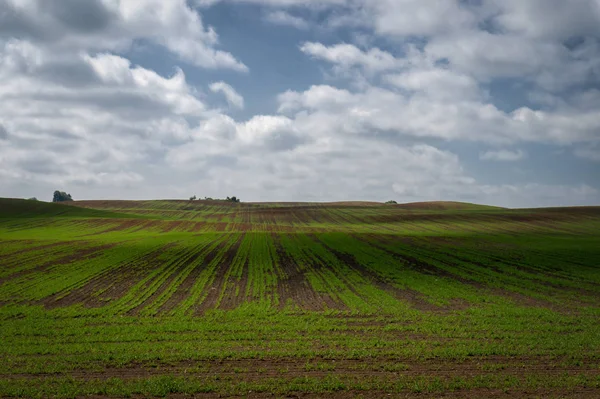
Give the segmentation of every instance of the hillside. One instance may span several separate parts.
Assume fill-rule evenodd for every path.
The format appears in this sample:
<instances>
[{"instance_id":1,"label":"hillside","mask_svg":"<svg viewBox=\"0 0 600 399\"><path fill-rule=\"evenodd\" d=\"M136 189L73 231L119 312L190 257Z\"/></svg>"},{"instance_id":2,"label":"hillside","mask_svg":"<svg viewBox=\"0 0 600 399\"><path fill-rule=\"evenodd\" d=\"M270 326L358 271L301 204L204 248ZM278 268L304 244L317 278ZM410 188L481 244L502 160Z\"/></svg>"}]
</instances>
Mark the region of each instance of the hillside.
<instances>
[{"instance_id":1,"label":"hillside","mask_svg":"<svg viewBox=\"0 0 600 399\"><path fill-rule=\"evenodd\" d=\"M103 218L113 218L126 217L126 215L97 209L87 209L76 206L68 206L72 203L53 203L38 201L20 199L0 198L0 218L30 218L53 217Z\"/></svg>"},{"instance_id":2,"label":"hillside","mask_svg":"<svg viewBox=\"0 0 600 399\"><path fill-rule=\"evenodd\" d=\"M78 201L63 205L2 198L0 205L0 336L0 397L201 397L236 396L369 397L461 398L466 397L593 397L600 391L600 207L514 210L446 202L377 206L367 203L229 203L221 201Z\"/></svg>"},{"instance_id":3,"label":"hillside","mask_svg":"<svg viewBox=\"0 0 600 399\"><path fill-rule=\"evenodd\" d=\"M448 210L459 210L463 211L474 210L500 210L505 208L491 206L460 202L444 201L432 201L428 202L419 202L400 204L394 205L395 207L404 209L417 210L433 210L437 211Z\"/></svg>"}]
</instances>

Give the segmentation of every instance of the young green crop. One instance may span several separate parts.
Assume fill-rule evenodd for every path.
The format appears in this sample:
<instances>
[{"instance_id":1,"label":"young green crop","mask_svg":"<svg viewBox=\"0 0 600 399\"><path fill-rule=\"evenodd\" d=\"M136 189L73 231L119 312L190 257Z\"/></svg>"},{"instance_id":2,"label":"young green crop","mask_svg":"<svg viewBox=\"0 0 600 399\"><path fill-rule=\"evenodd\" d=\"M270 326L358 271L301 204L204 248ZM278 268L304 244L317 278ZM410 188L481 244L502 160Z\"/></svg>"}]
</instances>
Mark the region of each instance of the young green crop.
<instances>
[{"instance_id":1,"label":"young green crop","mask_svg":"<svg viewBox=\"0 0 600 399\"><path fill-rule=\"evenodd\" d=\"M0 199L0 397L155 396L186 394L245 395L259 393L355 396L419 395L442 396L453 389L474 396L497 390L541 396L576 397L578 392L597 392L600 388L600 208L509 210L448 203L447 209L421 209L412 207L305 204L232 204L219 201L91 201L62 205Z\"/></svg>"}]
</instances>

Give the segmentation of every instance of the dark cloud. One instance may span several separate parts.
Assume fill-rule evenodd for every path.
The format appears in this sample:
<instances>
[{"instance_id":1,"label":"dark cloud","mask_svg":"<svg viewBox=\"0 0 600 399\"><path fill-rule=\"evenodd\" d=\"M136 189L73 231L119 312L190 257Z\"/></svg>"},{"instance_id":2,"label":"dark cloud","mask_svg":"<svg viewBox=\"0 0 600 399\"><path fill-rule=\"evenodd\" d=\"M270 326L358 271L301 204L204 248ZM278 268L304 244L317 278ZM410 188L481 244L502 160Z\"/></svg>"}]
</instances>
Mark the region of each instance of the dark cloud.
<instances>
[{"instance_id":1,"label":"dark cloud","mask_svg":"<svg viewBox=\"0 0 600 399\"><path fill-rule=\"evenodd\" d=\"M42 39L51 40L56 38L56 33L45 31L44 27L40 22L35 20L36 15L28 15L23 10L16 9L11 1L5 0L0 0L0 37L40 40Z\"/></svg>"},{"instance_id":2,"label":"dark cloud","mask_svg":"<svg viewBox=\"0 0 600 399\"><path fill-rule=\"evenodd\" d=\"M66 28L81 33L91 33L105 29L115 17L115 16L104 4L101 0L45 0L40 3L41 11L53 16L58 21Z\"/></svg>"},{"instance_id":3,"label":"dark cloud","mask_svg":"<svg viewBox=\"0 0 600 399\"><path fill-rule=\"evenodd\" d=\"M42 66L37 72L37 77L66 87L76 87L92 85L100 83L96 73L91 66L82 62L62 61L57 61Z\"/></svg>"},{"instance_id":4,"label":"dark cloud","mask_svg":"<svg viewBox=\"0 0 600 399\"><path fill-rule=\"evenodd\" d=\"M68 171L65 167L56 163L55 157L47 155L39 154L38 156L34 156L20 161L16 164L23 170L34 174L43 175L63 175Z\"/></svg>"},{"instance_id":5,"label":"dark cloud","mask_svg":"<svg viewBox=\"0 0 600 399\"><path fill-rule=\"evenodd\" d=\"M210 156L206 158L206 165L214 167L231 168L236 167L238 163L238 159L234 156L220 155L213 155L215 156Z\"/></svg>"},{"instance_id":6,"label":"dark cloud","mask_svg":"<svg viewBox=\"0 0 600 399\"><path fill-rule=\"evenodd\" d=\"M12 37L32 40L40 42L51 42L69 34L91 34L105 30L118 17L106 7L101 0L45 0L36 2L37 8L34 13L31 7L15 7L12 1L0 0L0 36Z\"/></svg>"},{"instance_id":7,"label":"dark cloud","mask_svg":"<svg viewBox=\"0 0 600 399\"><path fill-rule=\"evenodd\" d=\"M267 139L266 142L269 149L276 151L285 151L292 150L301 145L307 142L307 138L296 134L284 133L275 134Z\"/></svg>"},{"instance_id":8,"label":"dark cloud","mask_svg":"<svg viewBox=\"0 0 600 399\"><path fill-rule=\"evenodd\" d=\"M172 115L172 108L167 104L144 93L118 92L120 91L91 92L88 91L79 93L74 92L45 94L37 96L35 100L57 103L63 103L67 105L77 104L79 106L85 106L120 115L120 116L137 120L142 119L149 120L158 119L163 116L168 116Z\"/></svg>"},{"instance_id":9,"label":"dark cloud","mask_svg":"<svg viewBox=\"0 0 600 399\"><path fill-rule=\"evenodd\" d=\"M8 138L8 132L4 125L0 124L0 140L7 140Z\"/></svg>"}]
</instances>

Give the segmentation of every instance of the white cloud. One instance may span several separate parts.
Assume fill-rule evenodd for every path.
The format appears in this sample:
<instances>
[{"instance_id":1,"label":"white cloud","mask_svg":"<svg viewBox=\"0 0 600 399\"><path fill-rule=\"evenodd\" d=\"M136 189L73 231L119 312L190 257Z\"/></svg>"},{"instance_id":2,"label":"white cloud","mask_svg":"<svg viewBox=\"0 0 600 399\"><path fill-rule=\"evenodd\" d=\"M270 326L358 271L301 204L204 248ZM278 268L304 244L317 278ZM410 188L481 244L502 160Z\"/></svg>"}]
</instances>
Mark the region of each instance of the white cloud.
<instances>
[{"instance_id":1,"label":"white cloud","mask_svg":"<svg viewBox=\"0 0 600 399\"><path fill-rule=\"evenodd\" d=\"M511 162L522 160L526 157L526 153L521 150L512 151L508 150L492 150L481 153L479 157L480 160L492 161Z\"/></svg>"},{"instance_id":2,"label":"white cloud","mask_svg":"<svg viewBox=\"0 0 600 399\"><path fill-rule=\"evenodd\" d=\"M441 68L432 68L430 69L413 69L405 73L389 75L385 76L385 80L395 86L416 93L422 93L431 98L450 101L466 99L478 99L482 97L477 80L468 75Z\"/></svg>"},{"instance_id":3,"label":"white cloud","mask_svg":"<svg viewBox=\"0 0 600 399\"><path fill-rule=\"evenodd\" d=\"M219 37L185 1L89 0L83 8L78 0L29 0L16 7L16 1L0 0L5 9L16 10L10 18L0 14L0 174L0 195L38 195L32 188L64 189L92 196L123 198L189 197L200 186L199 195L222 196L235 194L246 200L314 200L361 199L411 201L442 199L520 206L596 203L600 195L581 175L573 178L572 185L531 183L494 185L472 175L447 145L469 141L488 148L490 143L508 146L531 142L557 146L589 159L598 159L594 145L600 141L600 95L587 84L598 80L600 50L593 25L584 21L580 27L574 22L585 8L588 20L596 17L580 1L562 15L544 11L564 24L554 30L544 20L540 1L530 8L508 1L335 0L306 2L295 0L246 0L269 6L258 10L269 22L296 26L308 41L299 46L306 56L329 65L333 74L325 73L325 81L275 93L279 114L250 114L238 121L205 103L185 75L198 79L188 65L246 71L246 67L231 54L219 50ZM360 47L345 43L324 44L304 27L314 22L296 16L330 16L329 27L339 24L360 28L347 37L360 37ZM540 109L517 106L513 113L495 104L494 91L485 89L499 78L517 80ZM150 52L161 46L184 62L165 76L144 65L134 65L129 51L141 42L151 44L142 50ZM223 95L231 107L243 109L245 99L227 84L219 80L209 86L210 91ZM480 153L483 160L528 160L524 151L495 150ZM266 104L272 99L258 96L255 100ZM570 39L587 31L585 40ZM266 61L256 67L277 68ZM478 28L485 23L493 34ZM531 26L522 25L530 17Z\"/></svg>"},{"instance_id":4,"label":"white cloud","mask_svg":"<svg viewBox=\"0 0 600 399\"><path fill-rule=\"evenodd\" d=\"M281 10L271 11L266 14L265 20L273 24L293 27L297 29L303 30L307 30L310 25L305 19L293 15L285 11Z\"/></svg>"},{"instance_id":5,"label":"white cloud","mask_svg":"<svg viewBox=\"0 0 600 399\"><path fill-rule=\"evenodd\" d=\"M288 91L279 97L279 111L288 114L295 112L297 123L308 124L314 127L309 130L315 134L329 130L337 130L350 133L375 135L379 131L391 132L397 137L405 136L441 138L447 140L461 140L497 143L511 143L523 141L565 144L599 140L600 114L590 111L583 112L567 108L553 112L538 111L522 108L512 113L507 113L484 101L473 101L457 92L457 96L428 95L428 88L416 95L410 95L372 86L354 93L329 86L314 86L303 92Z\"/></svg>"},{"instance_id":6,"label":"white cloud","mask_svg":"<svg viewBox=\"0 0 600 399\"><path fill-rule=\"evenodd\" d=\"M417 36L429 36L439 34L443 34L475 25L477 21L475 14L466 7L462 6L459 0L363 0L362 4L370 14L376 31L382 35Z\"/></svg>"},{"instance_id":7,"label":"white cloud","mask_svg":"<svg viewBox=\"0 0 600 399\"><path fill-rule=\"evenodd\" d=\"M209 87L213 93L222 93L225 97L230 106L240 109L244 109L244 99L233 87L228 84L221 81L212 83Z\"/></svg>"},{"instance_id":8,"label":"white cloud","mask_svg":"<svg viewBox=\"0 0 600 399\"><path fill-rule=\"evenodd\" d=\"M355 95L348 90L340 89L326 85L320 85L316 86L311 86L309 90L303 92L287 91L278 96L279 106L279 112L283 113L293 111L297 111L303 108L307 108L312 110L331 111L337 111L351 105L356 102Z\"/></svg>"},{"instance_id":9,"label":"white cloud","mask_svg":"<svg viewBox=\"0 0 600 399\"><path fill-rule=\"evenodd\" d=\"M300 46L300 50L311 57L334 64L343 69L347 69L353 67L359 67L364 68L367 72L374 73L397 68L401 65L400 61L391 54L376 48L364 51L353 45L344 43L328 47L320 43L306 42Z\"/></svg>"},{"instance_id":10,"label":"white cloud","mask_svg":"<svg viewBox=\"0 0 600 399\"><path fill-rule=\"evenodd\" d=\"M91 0L84 2L77 0L32 0L26 1L2 0L4 12L0 14L0 37L18 37L28 41L42 43L62 51L120 51L128 49L134 41L142 39L148 40L164 47L184 60L198 66L208 68L228 68L244 72L248 68L229 53L214 48L218 45L218 36L212 27L205 27L199 14L190 8L184 0L172 0L168 1L156 0Z\"/></svg>"},{"instance_id":11,"label":"white cloud","mask_svg":"<svg viewBox=\"0 0 600 399\"><path fill-rule=\"evenodd\" d=\"M140 170L135 170L141 162L151 162L156 153L161 153L161 146L181 142L189 137L188 120L203 118L207 113L205 105L194 95L181 70L176 70L171 77L165 78L148 69L132 66L128 60L119 56L103 53L91 56L84 53L66 56L27 42L12 40L0 47L3 56L0 62L0 78L4 83L0 88L0 100L3 105L0 116L7 131L11 132L10 145L0 149L0 168L10 171L12 179L23 182L90 185L119 186L140 183L144 178Z\"/></svg>"},{"instance_id":12,"label":"white cloud","mask_svg":"<svg viewBox=\"0 0 600 399\"><path fill-rule=\"evenodd\" d=\"M260 4L273 7L283 7L304 6L314 8L323 8L333 6L344 5L348 3L348 0L195 0L195 3L201 6L211 6L219 2L242 3Z\"/></svg>"},{"instance_id":13,"label":"white cloud","mask_svg":"<svg viewBox=\"0 0 600 399\"><path fill-rule=\"evenodd\" d=\"M600 3L596 0L578 0L565 2L561 0L499 0L491 2L499 13L497 21L503 28L529 37L559 39L567 39L577 36L596 36L600 34Z\"/></svg>"}]
</instances>

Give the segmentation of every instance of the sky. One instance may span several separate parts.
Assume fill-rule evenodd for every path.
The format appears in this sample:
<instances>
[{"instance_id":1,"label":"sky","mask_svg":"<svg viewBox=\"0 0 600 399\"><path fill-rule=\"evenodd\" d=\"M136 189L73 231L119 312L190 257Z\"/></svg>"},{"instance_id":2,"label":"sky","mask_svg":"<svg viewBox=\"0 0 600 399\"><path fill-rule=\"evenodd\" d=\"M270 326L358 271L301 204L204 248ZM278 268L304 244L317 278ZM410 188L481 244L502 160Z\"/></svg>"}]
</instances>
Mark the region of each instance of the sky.
<instances>
[{"instance_id":1,"label":"sky","mask_svg":"<svg viewBox=\"0 0 600 399\"><path fill-rule=\"evenodd\" d=\"M75 199L146 199L237 196L244 201L463 201L511 207L600 205L600 0L245 0L0 0L0 197L51 199L54 190L68 191Z\"/></svg>"}]
</instances>

